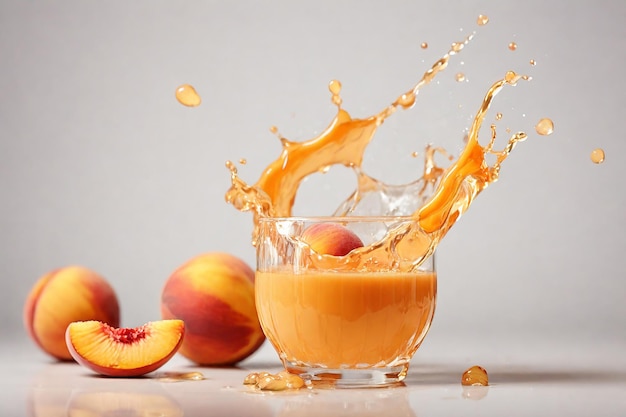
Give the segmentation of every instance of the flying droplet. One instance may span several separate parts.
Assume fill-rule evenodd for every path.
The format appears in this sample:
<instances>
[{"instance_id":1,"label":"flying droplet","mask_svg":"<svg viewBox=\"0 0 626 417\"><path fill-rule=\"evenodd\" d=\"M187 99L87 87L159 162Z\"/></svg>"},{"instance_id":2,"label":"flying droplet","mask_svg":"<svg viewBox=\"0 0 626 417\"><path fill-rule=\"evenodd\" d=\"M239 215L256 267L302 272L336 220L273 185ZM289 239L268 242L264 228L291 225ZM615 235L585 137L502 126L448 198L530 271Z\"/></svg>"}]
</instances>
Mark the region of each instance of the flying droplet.
<instances>
[{"instance_id":1,"label":"flying droplet","mask_svg":"<svg viewBox=\"0 0 626 417\"><path fill-rule=\"evenodd\" d=\"M553 133L554 129L554 124L552 120L548 118L544 118L540 120L539 121L535 127L536 132L540 135L549 135Z\"/></svg>"},{"instance_id":2,"label":"flying droplet","mask_svg":"<svg viewBox=\"0 0 626 417\"><path fill-rule=\"evenodd\" d=\"M466 45L462 42L455 42L451 44L451 51L457 53L461 51L464 47Z\"/></svg>"},{"instance_id":3,"label":"flying droplet","mask_svg":"<svg viewBox=\"0 0 626 417\"><path fill-rule=\"evenodd\" d=\"M455 78L458 83L459 82L465 81L466 79L465 75L462 73L460 72L455 75Z\"/></svg>"},{"instance_id":4,"label":"flying droplet","mask_svg":"<svg viewBox=\"0 0 626 417\"><path fill-rule=\"evenodd\" d=\"M529 61L530 65L534 66L536 65L536 61L533 59L532 59Z\"/></svg>"},{"instance_id":5,"label":"flying droplet","mask_svg":"<svg viewBox=\"0 0 626 417\"><path fill-rule=\"evenodd\" d=\"M517 44L514 42L510 42L508 45L508 49L512 51L515 51L517 48Z\"/></svg>"},{"instance_id":6,"label":"flying droplet","mask_svg":"<svg viewBox=\"0 0 626 417\"><path fill-rule=\"evenodd\" d=\"M590 155L591 161L596 164L600 164L604 162L605 158L605 153L603 149L599 148L597 148L592 151Z\"/></svg>"},{"instance_id":7,"label":"flying droplet","mask_svg":"<svg viewBox=\"0 0 626 417\"><path fill-rule=\"evenodd\" d=\"M427 49L428 47L428 43L426 42L422 42L421 44L421 48L423 49Z\"/></svg>"},{"instance_id":8,"label":"flying droplet","mask_svg":"<svg viewBox=\"0 0 626 417\"><path fill-rule=\"evenodd\" d=\"M477 19L477 23L479 26L483 26L487 24L489 21L489 20L488 16L480 14Z\"/></svg>"},{"instance_id":9,"label":"flying droplet","mask_svg":"<svg viewBox=\"0 0 626 417\"><path fill-rule=\"evenodd\" d=\"M175 96L179 103L185 106L190 107L198 107L201 103L201 98L192 85L187 84L183 84L176 89Z\"/></svg>"}]
</instances>

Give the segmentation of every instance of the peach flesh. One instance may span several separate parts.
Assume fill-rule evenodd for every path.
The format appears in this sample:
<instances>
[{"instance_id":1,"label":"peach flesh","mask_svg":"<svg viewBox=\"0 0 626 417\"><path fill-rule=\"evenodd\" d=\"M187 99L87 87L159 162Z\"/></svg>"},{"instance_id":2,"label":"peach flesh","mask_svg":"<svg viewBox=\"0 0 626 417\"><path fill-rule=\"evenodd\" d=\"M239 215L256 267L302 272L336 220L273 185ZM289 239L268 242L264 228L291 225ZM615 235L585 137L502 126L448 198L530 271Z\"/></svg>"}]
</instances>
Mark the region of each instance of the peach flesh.
<instances>
[{"instance_id":1,"label":"peach flesh","mask_svg":"<svg viewBox=\"0 0 626 417\"><path fill-rule=\"evenodd\" d=\"M65 342L65 332L68 325L74 321L89 320L95 320L105 322L113 326L118 326L120 319L120 311L117 297L113 289L105 279L96 273L86 268L78 266L68 266L50 272L39 279L30 291L25 302L23 314L25 327L30 337L43 351L60 360L68 360L72 359Z\"/></svg>"},{"instance_id":2,"label":"peach flesh","mask_svg":"<svg viewBox=\"0 0 626 417\"><path fill-rule=\"evenodd\" d=\"M161 367L178 351L184 338L185 326L181 320L163 320L148 323L136 328L115 328L99 321L87 321L70 323L66 331L66 343L73 358L80 364L100 374L108 376L128 377L144 375Z\"/></svg>"},{"instance_id":3,"label":"peach flesh","mask_svg":"<svg viewBox=\"0 0 626 417\"><path fill-rule=\"evenodd\" d=\"M232 365L244 359L253 353L261 346L265 339L259 323L255 305L254 290L254 272L244 261L230 254L215 252L196 256L177 269L167 280L162 292L161 315L163 319L180 319L186 322L186 335L180 350L180 354L201 365L215 366Z\"/></svg>"},{"instance_id":4,"label":"peach flesh","mask_svg":"<svg viewBox=\"0 0 626 417\"><path fill-rule=\"evenodd\" d=\"M363 242L355 233L344 227L336 223L317 223L304 230L301 239L310 246L312 250L319 254L338 256L343 256L355 249L363 246Z\"/></svg>"}]
</instances>

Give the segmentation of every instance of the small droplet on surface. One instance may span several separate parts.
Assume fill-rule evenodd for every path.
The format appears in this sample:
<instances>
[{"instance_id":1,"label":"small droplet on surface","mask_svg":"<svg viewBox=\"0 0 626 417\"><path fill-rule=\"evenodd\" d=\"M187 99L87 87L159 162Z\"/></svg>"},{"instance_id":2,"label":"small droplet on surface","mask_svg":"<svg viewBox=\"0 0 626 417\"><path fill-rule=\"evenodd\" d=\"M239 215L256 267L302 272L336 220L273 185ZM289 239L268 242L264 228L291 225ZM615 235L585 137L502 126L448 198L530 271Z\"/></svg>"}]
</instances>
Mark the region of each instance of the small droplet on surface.
<instances>
[{"instance_id":1,"label":"small droplet on surface","mask_svg":"<svg viewBox=\"0 0 626 417\"><path fill-rule=\"evenodd\" d=\"M590 155L591 161L596 164L600 164L604 162L605 158L605 153L603 149L599 148L597 148L592 151Z\"/></svg>"},{"instance_id":2,"label":"small droplet on surface","mask_svg":"<svg viewBox=\"0 0 626 417\"><path fill-rule=\"evenodd\" d=\"M477 19L477 23L479 26L483 26L487 24L489 21L489 20L488 16L480 14Z\"/></svg>"},{"instance_id":3,"label":"small droplet on surface","mask_svg":"<svg viewBox=\"0 0 626 417\"><path fill-rule=\"evenodd\" d=\"M455 75L456 82L462 82L466 80L466 78L464 74L460 72Z\"/></svg>"},{"instance_id":4,"label":"small droplet on surface","mask_svg":"<svg viewBox=\"0 0 626 417\"><path fill-rule=\"evenodd\" d=\"M508 45L508 49L512 51L515 51L517 48L517 44L514 42L510 42Z\"/></svg>"},{"instance_id":5,"label":"small droplet on surface","mask_svg":"<svg viewBox=\"0 0 626 417\"><path fill-rule=\"evenodd\" d=\"M461 380L461 384L464 386L488 386L488 375L486 370L480 366L476 365L467 369L463 374Z\"/></svg>"},{"instance_id":6,"label":"small droplet on surface","mask_svg":"<svg viewBox=\"0 0 626 417\"><path fill-rule=\"evenodd\" d=\"M201 103L201 98L192 85L187 84L183 84L176 89L175 96L179 103L185 106L190 107L198 107Z\"/></svg>"},{"instance_id":7,"label":"small droplet on surface","mask_svg":"<svg viewBox=\"0 0 626 417\"><path fill-rule=\"evenodd\" d=\"M272 374L268 372L252 373L246 376L243 383L245 385L252 385L257 389L264 391L274 391L295 390L305 387L305 381L297 375L284 371L282 371L276 374Z\"/></svg>"},{"instance_id":8,"label":"small droplet on surface","mask_svg":"<svg viewBox=\"0 0 626 417\"><path fill-rule=\"evenodd\" d=\"M421 48L423 49L427 49L428 47L428 43L426 42L422 42L421 44Z\"/></svg>"},{"instance_id":9,"label":"small droplet on surface","mask_svg":"<svg viewBox=\"0 0 626 417\"><path fill-rule=\"evenodd\" d=\"M205 379L204 375L200 372L165 372L158 374L157 378L159 381L166 382L194 381L199 381Z\"/></svg>"},{"instance_id":10,"label":"small droplet on surface","mask_svg":"<svg viewBox=\"0 0 626 417\"><path fill-rule=\"evenodd\" d=\"M554 124L552 120L548 118L543 118L536 124L535 129L538 134L546 136L552 134L554 130Z\"/></svg>"}]
</instances>

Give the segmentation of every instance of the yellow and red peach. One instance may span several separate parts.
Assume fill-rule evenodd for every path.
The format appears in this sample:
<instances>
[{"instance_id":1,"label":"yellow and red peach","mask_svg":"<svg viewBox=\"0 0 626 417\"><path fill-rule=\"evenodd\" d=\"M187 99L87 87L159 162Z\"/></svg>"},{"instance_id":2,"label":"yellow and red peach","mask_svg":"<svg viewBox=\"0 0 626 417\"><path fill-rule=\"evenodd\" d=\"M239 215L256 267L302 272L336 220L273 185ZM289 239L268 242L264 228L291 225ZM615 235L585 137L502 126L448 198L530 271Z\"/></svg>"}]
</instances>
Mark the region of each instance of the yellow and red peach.
<instances>
[{"instance_id":1,"label":"yellow and red peach","mask_svg":"<svg viewBox=\"0 0 626 417\"><path fill-rule=\"evenodd\" d=\"M244 261L230 254L219 252L213 252L194 257L174 271L166 282L162 292L161 313L163 319L182 319L186 325L186 335L179 352L187 358L199 364L213 366L234 364L246 358L261 346L265 338L260 326L255 305L254 283L255 273Z\"/></svg>"},{"instance_id":2,"label":"yellow and red peach","mask_svg":"<svg viewBox=\"0 0 626 417\"><path fill-rule=\"evenodd\" d=\"M337 223L316 223L304 230L301 236L302 241L308 244L313 251L319 254L338 256L344 256L354 249L364 246L362 240L353 232Z\"/></svg>"},{"instance_id":3,"label":"yellow and red peach","mask_svg":"<svg viewBox=\"0 0 626 417\"><path fill-rule=\"evenodd\" d=\"M105 279L96 273L86 268L78 266L69 266L52 271L40 278L33 287L27 297L24 308L24 324L31 338L40 346L43 351L60 360L68 360L72 359L65 342L65 332L68 325L74 321L89 320L96 320L108 323L113 326L119 326L120 312L117 297L113 289Z\"/></svg>"},{"instance_id":4,"label":"yellow and red peach","mask_svg":"<svg viewBox=\"0 0 626 417\"><path fill-rule=\"evenodd\" d=\"M100 374L108 376L130 377L144 375L157 369L163 365L177 352L184 338L185 328L184 322L180 320L163 320L146 323L142 326L134 328L116 328L98 321L81 321L71 323L67 328L65 335L66 344L73 358L80 364Z\"/></svg>"}]
</instances>

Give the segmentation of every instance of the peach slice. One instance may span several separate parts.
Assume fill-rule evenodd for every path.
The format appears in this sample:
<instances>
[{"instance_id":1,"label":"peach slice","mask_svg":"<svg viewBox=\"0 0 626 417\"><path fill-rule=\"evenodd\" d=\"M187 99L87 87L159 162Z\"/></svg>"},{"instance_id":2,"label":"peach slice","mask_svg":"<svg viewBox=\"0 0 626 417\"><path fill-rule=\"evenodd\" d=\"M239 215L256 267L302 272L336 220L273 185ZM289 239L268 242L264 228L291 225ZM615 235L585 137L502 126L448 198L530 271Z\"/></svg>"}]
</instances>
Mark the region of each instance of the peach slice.
<instances>
[{"instance_id":1,"label":"peach slice","mask_svg":"<svg viewBox=\"0 0 626 417\"><path fill-rule=\"evenodd\" d=\"M183 320L163 320L146 323L142 326L134 328L116 328L100 321L83 321L70 323L66 331L66 343L72 357L80 364L102 375L125 377L144 375L157 369L163 365L177 352L183 341L185 326Z\"/></svg>"},{"instance_id":2,"label":"peach slice","mask_svg":"<svg viewBox=\"0 0 626 417\"><path fill-rule=\"evenodd\" d=\"M301 239L309 245L312 250L319 254L323 254L337 256L344 256L354 249L364 246L362 240L353 232L337 223L317 223L304 230Z\"/></svg>"}]
</instances>

